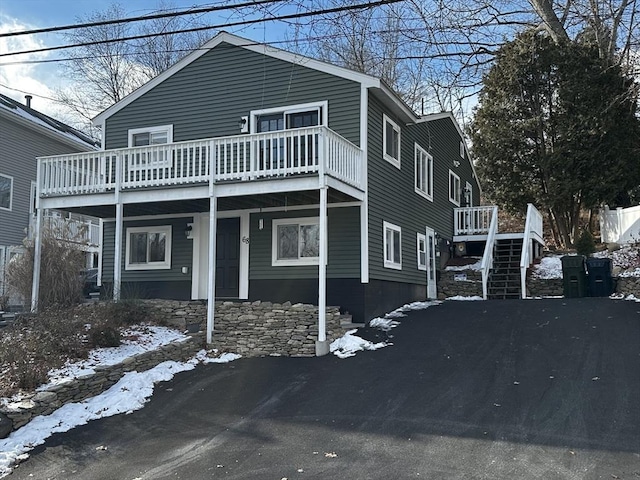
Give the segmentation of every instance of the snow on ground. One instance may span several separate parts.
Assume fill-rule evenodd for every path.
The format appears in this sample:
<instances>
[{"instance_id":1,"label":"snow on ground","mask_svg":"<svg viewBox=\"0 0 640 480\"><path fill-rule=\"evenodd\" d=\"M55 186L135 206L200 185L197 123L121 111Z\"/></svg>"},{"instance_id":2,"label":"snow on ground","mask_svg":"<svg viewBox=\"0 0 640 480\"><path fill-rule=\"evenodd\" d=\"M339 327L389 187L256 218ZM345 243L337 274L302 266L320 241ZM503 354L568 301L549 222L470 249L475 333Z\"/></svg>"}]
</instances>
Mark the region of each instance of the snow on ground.
<instances>
[{"instance_id":1,"label":"snow on ground","mask_svg":"<svg viewBox=\"0 0 640 480\"><path fill-rule=\"evenodd\" d=\"M458 296L447 297L446 300L459 301L480 301L484 300L482 297L478 296L466 296L456 295Z\"/></svg>"},{"instance_id":2,"label":"snow on ground","mask_svg":"<svg viewBox=\"0 0 640 480\"><path fill-rule=\"evenodd\" d=\"M532 275L537 278L544 279L551 279L562 278L562 269L561 256L557 256L548 256L541 259L540 263L533 267Z\"/></svg>"},{"instance_id":3,"label":"snow on ground","mask_svg":"<svg viewBox=\"0 0 640 480\"><path fill-rule=\"evenodd\" d=\"M155 383L170 380L177 373L193 369L198 363L225 363L238 359L240 355L233 353L224 353L216 358L217 350L209 351L201 350L190 360L186 362L166 361L145 372L128 372L114 385L103 393L80 402L67 404L63 406L49 415L36 417L26 425L13 432L6 439L0 439L0 479L11 473L13 465L28 458L28 452L36 446L41 444L54 433L64 432L95 419L107 417L122 413L128 414L143 407L153 393ZM96 367L118 363L131 356L147 351L156 349L171 342L182 341L189 337L163 326L133 326L122 333L125 338L120 347L94 349L89 353L89 359L68 363L63 368L49 371L50 381L47 386L62 383L78 376L94 372ZM21 400L17 397L13 399L0 399L4 403L10 405L14 401ZM46 386L42 386L38 390L43 390Z\"/></svg>"},{"instance_id":4,"label":"snow on ground","mask_svg":"<svg viewBox=\"0 0 640 480\"><path fill-rule=\"evenodd\" d=\"M456 271L473 270L478 271L482 270L482 260L480 257L476 263L463 265L450 265L445 267L446 272L447 271Z\"/></svg>"},{"instance_id":5,"label":"snow on ground","mask_svg":"<svg viewBox=\"0 0 640 480\"><path fill-rule=\"evenodd\" d=\"M376 350L392 344L386 341L375 343L370 342L355 335L357 329L349 331L342 337L332 342L330 346L330 351L340 358L347 358L355 355L357 351L372 350ZM406 304L388 313L381 317L376 317L369 322L369 326L387 332L401 324L400 322L393 319L405 317L405 312L425 309L431 306L439 305L442 301L423 301Z\"/></svg>"}]
</instances>

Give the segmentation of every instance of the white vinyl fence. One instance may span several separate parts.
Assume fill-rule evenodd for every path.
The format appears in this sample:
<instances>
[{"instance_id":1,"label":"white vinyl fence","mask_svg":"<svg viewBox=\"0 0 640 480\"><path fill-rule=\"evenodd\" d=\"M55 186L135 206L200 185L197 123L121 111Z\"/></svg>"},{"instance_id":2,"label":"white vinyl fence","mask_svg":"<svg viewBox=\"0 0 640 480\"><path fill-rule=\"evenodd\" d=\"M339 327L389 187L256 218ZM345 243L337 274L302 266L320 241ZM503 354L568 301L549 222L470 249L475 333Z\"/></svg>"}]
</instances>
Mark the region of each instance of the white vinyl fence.
<instances>
[{"instance_id":1,"label":"white vinyl fence","mask_svg":"<svg viewBox=\"0 0 640 480\"><path fill-rule=\"evenodd\" d=\"M618 243L620 244L640 242L640 206L625 208L618 208L614 210L610 210L606 205L600 215L601 242L606 243Z\"/></svg>"}]
</instances>

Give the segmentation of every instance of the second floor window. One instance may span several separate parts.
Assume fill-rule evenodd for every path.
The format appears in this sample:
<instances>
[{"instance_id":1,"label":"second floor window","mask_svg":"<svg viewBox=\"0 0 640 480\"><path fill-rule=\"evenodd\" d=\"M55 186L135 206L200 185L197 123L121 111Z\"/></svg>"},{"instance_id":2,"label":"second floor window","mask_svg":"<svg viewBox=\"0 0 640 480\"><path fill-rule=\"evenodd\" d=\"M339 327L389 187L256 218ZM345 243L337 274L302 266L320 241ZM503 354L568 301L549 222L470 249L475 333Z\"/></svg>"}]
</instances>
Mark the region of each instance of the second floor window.
<instances>
[{"instance_id":1,"label":"second floor window","mask_svg":"<svg viewBox=\"0 0 640 480\"><path fill-rule=\"evenodd\" d=\"M461 184L460 177L449 169L449 200L457 206L460 207L461 193Z\"/></svg>"},{"instance_id":2,"label":"second floor window","mask_svg":"<svg viewBox=\"0 0 640 480\"><path fill-rule=\"evenodd\" d=\"M12 177L0 174L0 209L11 210L12 206L13 180Z\"/></svg>"},{"instance_id":3,"label":"second floor window","mask_svg":"<svg viewBox=\"0 0 640 480\"><path fill-rule=\"evenodd\" d=\"M400 127L387 116L383 114L383 154L384 158L398 168L400 168L401 163L400 158L401 140L400 136L401 134Z\"/></svg>"},{"instance_id":4,"label":"second floor window","mask_svg":"<svg viewBox=\"0 0 640 480\"><path fill-rule=\"evenodd\" d=\"M173 142L173 125L165 125L163 126L147 127L129 130L129 147L134 147L152 145L164 144Z\"/></svg>"},{"instance_id":5,"label":"second floor window","mask_svg":"<svg viewBox=\"0 0 640 480\"><path fill-rule=\"evenodd\" d=\"M415 144L415 191L419 194L430 200L433 200L433 158L421 147L417 144Z\"/></svg>"},{"instance_id":6,"label":"second floor window","mask_svg":"<svg viewBox=\"0 0 640 480\"><path fill-rule=\"evenodd\" d=\"M383 222L384 244L384 267L394 269L401 270L402 266L401 251L402 251L401 242L401 227L387 222Z\"/></svg>"}]
</instances>

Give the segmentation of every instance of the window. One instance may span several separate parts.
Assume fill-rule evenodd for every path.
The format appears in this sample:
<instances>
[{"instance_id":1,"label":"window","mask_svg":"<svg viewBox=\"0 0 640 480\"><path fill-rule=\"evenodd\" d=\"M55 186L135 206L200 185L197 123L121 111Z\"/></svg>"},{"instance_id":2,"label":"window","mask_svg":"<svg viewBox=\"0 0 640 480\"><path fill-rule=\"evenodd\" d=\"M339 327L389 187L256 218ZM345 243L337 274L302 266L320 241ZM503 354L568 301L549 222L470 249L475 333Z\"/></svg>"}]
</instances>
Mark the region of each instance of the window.
<instances>
[{"instance_id":1,"label":"window","mask_svg":"<svg viewBox=\"0 0 640 480\"><path fill-rule=\"evenodd\" d=\"M8 210L12 209L13 179L12 177L0 174L0 209Z\"/></svg>"},{"instance_id":2,"label":"window","mask_svg":"<svg viewBox=\"0 0 640 480\"><path fill-rule=\"evenodd\" d=\"M383 222L384 232L384 267L401 270L402 269L401 250L401 228L398 226L387 222Z\"/></svg>"},{"instance_id":3,"label":"window","mask_svg":"<svg viewBox=\"0 0 640 480\"><path fill-rule=\"evenodd\" d=\"M465 192L465 206L472 207L473 205L473 188L471 183L467 182L466 181Z\"/></svg>"},{"instance_id":4,"label":"window","mask_svg":"<svg viewBox=\"0 0 640 480\"><path fill-rule=\"evenodd\" d=\"M449 169L449 200L457 206L460 206L461 188L460 177L454 173Z\"/></svg>"},{"instance_id":5,"label":"window","mask_svg":"<svg viewBox=\"0 0 640 480\"><path fill-rule=\"evenodd\" d=\"M272 266L300 265L317 265L319 261L319 217L308 217L306 218L278 219L273 221L272 242Z\"/></svg>"},{"instance_id":6,"label":"window","mask_svg":"<svg viewBox=\"0 0 640 480\"><path fill-rule=\"evenodd\" d=\"M37 210L36 208L37 194L37 182L33 181L31 181L30 198L30 214L35 214Z\"/></svg>"},{"instance_id":7,"label":"window","mask_svg":"<svg viewBox=\"0 0 640 480\"><path fill-rule=\"evenodd\" d=\"M464 158L465 156L465 145L463 141L460 141L460 157Z\"/></svg>"},{"instance_id":8,"label":"window","mask_svg":"<svg viewBox=\"0 0 640 480\"><path fill-rule=\"evenodd\" d=\"M129 147L133 147L153 145L164 144L173 142L173 125L165 125L163 126L148 127L136 129L130 129L128 133L129 142L128 140Z\"/></svg>"},{"instance_id":9,"label":"window","mask_svg":"<svg viewBox=\"0 0 640 480\"><path fill-rule=\"evenodd\" d=\"M384 159L388 161L398 168L400 168L401 163L400 158L400 148L401 144L400 137L400 128L398 125L385 115L383 115L383 145Z\"/></svg>"},{"instance_id":10,"label":"window","mask_svg":"<svg viewBox=\"0 0 640 480\"><path fill-rule=\"evenodd\" d=\"M415 191L419 194L430 200L433 200L433 158L422 148L416 143L415 146Z\"/></svg>"},{"instance_id":11,"label":"window","mask_svg":"<svg viewBox=\"0 0 640 480\"><path fill-rule=\"evenodd\" d=\"M171 269L171 240L172 230L171 226L155 226L151 227L131 227L126 229L126 270L138 270L167 269Z\"/></svg>"},{"instance_id":12,"label":"window","mask_svg":"<svg viewBox=\"0 0 640 480\"><path fill-rule=\"evenodd\" d=\"M256 133L308 127L323 125L327 126L327 102L321 102L317 103L313 103L251 111L252 120L251 124L252 130Z\"/></svg>"},{"instance_id":13,"label":"window","mask_svg":"<svg viewBox=\"0 0 640 480\"><path fill-rule=\"evenodd\" d=\"M427 267L427 259L426 242L426 238L425 234L417 233L417 261L418 269L426 271Z\"/></svg>"}]
</instances>

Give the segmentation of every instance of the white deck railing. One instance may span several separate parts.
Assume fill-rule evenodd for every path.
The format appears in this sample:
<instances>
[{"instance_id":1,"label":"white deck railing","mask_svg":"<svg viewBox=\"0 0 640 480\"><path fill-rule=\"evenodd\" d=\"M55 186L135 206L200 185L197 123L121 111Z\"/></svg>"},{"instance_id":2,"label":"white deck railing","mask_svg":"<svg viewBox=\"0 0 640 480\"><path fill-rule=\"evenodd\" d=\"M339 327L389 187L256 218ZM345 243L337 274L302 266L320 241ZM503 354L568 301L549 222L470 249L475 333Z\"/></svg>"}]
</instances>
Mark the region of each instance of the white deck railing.
<instances>
[{"instance_id":1,"label":"white deck railing","mask_svg":"<svg viewBox=\"0 0 640 480\"><path fill-rule=\"evenodd\" d=\"M100 228L99 224L94 222L76 219L70 219L57 216L51 212L43 217L44 225L54 233L59 235L61 240L69 240L89 246L100 246ZM32 237L35 230L36 217L31 215L29 225L29 236Z\"/></svg>"},{"instance_id":2,"label":"white deck railing","mask_svg":"<svg viewBox=\"0 0 640 480\"><path fill-rule=\"evenodd\" d=\"M489 273L493 267L494 253L494 248L496 236L498 229L498 206L493 206L491 207L472 207L475 208L491 208L490 217L491 219L487 231L488 235L482 260L481 266L483 297L486 301L488 294L488 285Z\"/></svg>"},{"instance_id":3,"label":"white deck railing","mask_svg":"<svg viewBox=\"0 0 640 480\"><path fill-rule=\"evenodd\" d=\"M38 168L40 196L51 196L95 193L112 191L116 189L132 189L148 187L162 187L185 184L206 183L210 182L210 172L214 173L213 181L246 181L260 178L277 177L322 172L357 188L362 188L362 150L327 127L308 127L303 128L255 134L240 135L158 145L81 153L40 158Z\"/></svg>"},{"instance_id":4,"label":"white deck railing","mask_svg":"<svg viewBox=\"0 0 640 480\"><path fill-rule=\"evenodd\" d=\"M497 215L497 207L493 206L481 206L477 207L463 207L454 209L454 235L470 235L487 234L489 233L492 221L494 215Z\"/></svg>"},{"instance_id":5,"label":"white deck railing","mask_svg":"<svg viewBox=\"0 0 640 480\"><path fill-rule=\"evenodd\" d=\"M526 273L534 258L533 245L532 240L536 240L543 244L543 219L541 214L532 204L528 204L523 241L520 265L521 281L521 297L526 299Z\"/></svg>"}]
</instances>

